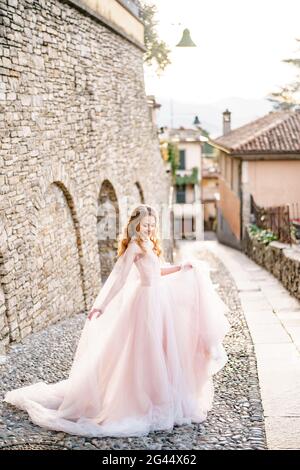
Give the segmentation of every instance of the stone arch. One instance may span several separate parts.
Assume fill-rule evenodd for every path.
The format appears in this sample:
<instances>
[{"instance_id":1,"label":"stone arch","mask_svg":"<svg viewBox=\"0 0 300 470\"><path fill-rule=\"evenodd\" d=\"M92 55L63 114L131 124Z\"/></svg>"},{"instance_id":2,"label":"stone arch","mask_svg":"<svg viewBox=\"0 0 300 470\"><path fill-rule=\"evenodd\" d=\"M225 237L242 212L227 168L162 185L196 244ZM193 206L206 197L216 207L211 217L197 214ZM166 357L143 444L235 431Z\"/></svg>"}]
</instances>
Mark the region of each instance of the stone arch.
<instances>
[{"instance_id":1,"label":"stone arch","mask_svg":"<svg viewBox=\"0 0 300 470\"><path fill-rule=\"evenodd\" d=\"M82 242L80 232L79 221L73 198L63 181L51 180L51 176L55 178L58 172L52 172L41 187L36 187L31 209L31 222L33 226L33 234L31 248L33 252L28 265L32 281L32 294L37 298L33 304L39 307L34 307L27 324L28 332L38 330L50 323L54 323L60 319L71 315L75 312L82 311L87 309L86 293L83 268Z\"/></svg>"},{"instance_id":2,"label":"stone arch","mask_svg":"<svg viewBox=\"0 0 300 470\"><path fill-rule=\"evenodd\" d=\"M135 200L139 202L140 203L145 204L144 192L143 191L141 186L139 182L135 182L134 189L137 196Z\"/></svg>"},{"instance_id":3,"label":"stone arch","mask_svg":"<svg viewBox=\"0 0 300 470\"><path fill-rule=\"evenodd\" d=\"M100 261L101 273L101 278L102 284L106 280L114 264L118 246L118 235L120 232L120 213L117 194L112 183L107 178L102 182L97 203L97 235L98 249Z\"/></svg>"},{"instance_id":4,"label":"stone arch","mask_svg":"<svg viewBox=\"0 0 300 470\"><path fill-rule=\"evenodd\" d=\"M131 212L136 206L137 205L141 203L145 203L144 193L141 186L139 182L136 181L131 187L131 189L128 195L127 196L127 201L128 211Z\"/></svg>"},{"instance_id":5,"label":"stone arch","mask_svg":"<svg viewBox=\"0 0 300 470\"><path fill-rule=\"evenodd\" d=\"M67 203L67 206L71 214L74 230L78 255L79 270L80 274L80 278L84 303L84 308L87 309L87 305L86 292L84 271L83 262L83 246L81 234L80 229L80 224L79 219L73 198L70 193L67 189L65 185L60 181L55 181L51 184L54 184L60 188L64 196Z\"/></svg>"}]
</instances>

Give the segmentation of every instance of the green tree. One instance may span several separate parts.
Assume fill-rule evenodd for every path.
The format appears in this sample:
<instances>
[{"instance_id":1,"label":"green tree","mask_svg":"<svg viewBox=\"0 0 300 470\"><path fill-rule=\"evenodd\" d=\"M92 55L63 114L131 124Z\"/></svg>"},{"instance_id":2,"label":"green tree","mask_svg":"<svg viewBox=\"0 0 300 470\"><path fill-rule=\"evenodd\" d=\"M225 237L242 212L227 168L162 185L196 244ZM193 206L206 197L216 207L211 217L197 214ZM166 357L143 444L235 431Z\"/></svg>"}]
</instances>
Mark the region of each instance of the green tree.
<instances>
[{"instance_id":1,"label":"green tree","mask_svg":"<svg viewBox=\"0 0 300 470\"><path fill-rule=\"evenodd\" d=\"M169 142L168 143L167 151L168 153L168 160L170 163L171 167L172 179L174 183L176 179L176 172L178 168L179 164L179 152L178 147L175 143Z\"/></svg>"},{"instance_id":2,"label":"green tree","mask_svg":"<svg viewBox=\"0 0 300 470\"><path fill-rule=\"evenodd\" d=\"M148 65L154 65L156 62L157 69L157 73L161 73L171 62L169 57L170 51L165 42L159 38L156 28L158 22L155 18L157 11L157 7L153 4L149 4L144 1L146 0L142 0L139 2L140 8L140 16L143 21L145 26L144 39L145 43L146 51L144 55L144 62Z\"/></svg>"},{"instance_id":3,"label":"green tree","mask_svg":"<svg viewBox=\"0 0 300 470\"><path fill-rule=\"evenodd\" d=\"M300 72L299 70L294 81L280 88L280 90L276 92L272 92L267 99L272 102L275 110L292 110L300 106ZM298 69L300 69L300 58L296 58L284 59L283 62L287 63L292 65ZM300 43L300 39L296 39L297 42ZM299 52L300 54L300 47Z\"/></svg>"}]
</instances>

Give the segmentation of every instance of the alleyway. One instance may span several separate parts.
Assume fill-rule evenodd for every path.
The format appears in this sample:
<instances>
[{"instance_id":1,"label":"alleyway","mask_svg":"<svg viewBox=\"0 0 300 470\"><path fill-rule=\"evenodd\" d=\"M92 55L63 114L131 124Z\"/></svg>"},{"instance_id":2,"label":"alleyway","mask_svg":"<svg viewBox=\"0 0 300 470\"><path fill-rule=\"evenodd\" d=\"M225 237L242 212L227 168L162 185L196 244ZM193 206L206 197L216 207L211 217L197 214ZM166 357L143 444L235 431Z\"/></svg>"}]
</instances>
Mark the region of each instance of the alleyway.
<instances>
[{"instance_id":1,"label":"alleyway","mask_svg":"<svg viewBox=\"0 0 300 470\"><path fill-rule=\"evenodd\" d=\"M179 242L174 262L186 257L194 256L208 261L211 268L211 276L217 290L230 308L231 332L226 336L225 347L230 359L225 367L214 377L215 389L214 407L205 423L173 428L173 432L154 432L143 438L83 438L45 430L33 425L27 418L26 414L5 403L1 403L0 416L0 440L2 448L29 449L158 449L263 449L270 448L295 448L297 441L297 428L300 408L299 401L297 414L296 380L300 381L300 366L299 353L293 340L293 321L300 318L300 308L273 277L237 251L219 244L214 240L201 242ZM21 344L11 347L6 363L0 366L1 382L1 399L5 390L42 380L52 382L66 378L86 314L81 314L29 337ZM275 361L280 370L279 376L274 367ZM253 336L254 344L251 339L250 331ZM263 406L265 411L265 421L263 414Z\"/></svg>"}]
</instances>

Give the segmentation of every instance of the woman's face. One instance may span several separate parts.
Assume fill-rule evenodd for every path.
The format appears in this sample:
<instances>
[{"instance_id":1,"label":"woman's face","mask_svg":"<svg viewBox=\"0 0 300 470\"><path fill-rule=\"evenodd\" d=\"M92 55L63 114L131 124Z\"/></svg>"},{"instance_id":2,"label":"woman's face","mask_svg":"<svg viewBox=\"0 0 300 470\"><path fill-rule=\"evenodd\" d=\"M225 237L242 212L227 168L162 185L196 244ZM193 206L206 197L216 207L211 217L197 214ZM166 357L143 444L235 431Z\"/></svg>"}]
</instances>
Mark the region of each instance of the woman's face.
<instances>
[{"instance_id":1,"label":"woman's face","mask_svg":"<svg viewBox=\"0 0 300 470\"><path fill-rule=\"evenodd\" d=\"M155 217L151 215L149 215L144 217L143 217L140 222L140 229L141 235L145 237L149 237L155 233L155 229L156 225L155 221Z\"/></svg>"}]
</instances>

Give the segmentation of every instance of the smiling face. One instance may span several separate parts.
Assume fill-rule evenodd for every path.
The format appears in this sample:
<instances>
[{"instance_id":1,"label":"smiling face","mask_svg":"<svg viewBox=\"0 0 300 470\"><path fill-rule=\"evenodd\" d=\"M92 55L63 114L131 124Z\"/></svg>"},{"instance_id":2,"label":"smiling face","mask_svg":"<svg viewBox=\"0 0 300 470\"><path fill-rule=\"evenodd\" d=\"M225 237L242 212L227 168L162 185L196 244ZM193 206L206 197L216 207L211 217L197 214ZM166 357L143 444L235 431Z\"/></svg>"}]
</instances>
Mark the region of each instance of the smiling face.
<instances>
[{"instance_id":1,"label":"smiling face","mask_svg":"<svg viewBox=\"0 0 300 470\"><path fill-rule=\"evenodd\" d=\"M144 217L143 217L140 222L140 232L142 237L146 238L151 236L154 235L155 231L156 225L155 217L152 215L148 215Z\"/></svg>"}]
</instances>

